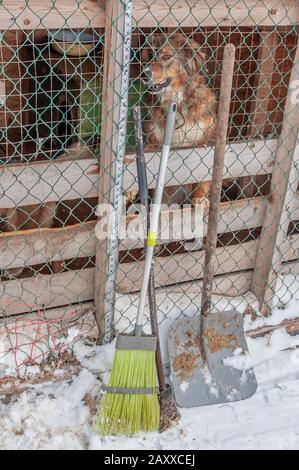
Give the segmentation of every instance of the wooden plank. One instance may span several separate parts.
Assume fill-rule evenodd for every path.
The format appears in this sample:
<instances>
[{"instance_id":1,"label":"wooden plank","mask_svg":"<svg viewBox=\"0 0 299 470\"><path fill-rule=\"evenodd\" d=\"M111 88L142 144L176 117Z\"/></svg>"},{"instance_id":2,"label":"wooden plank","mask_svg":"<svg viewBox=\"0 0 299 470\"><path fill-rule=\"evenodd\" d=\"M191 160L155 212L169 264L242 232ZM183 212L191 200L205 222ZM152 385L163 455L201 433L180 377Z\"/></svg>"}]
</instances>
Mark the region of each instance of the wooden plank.
<instances>
[{"instance_id":1,"label":"wooden plank","mask_svg":"<svg viewBox=\"0 0 299 470\"><path fill-rule=\"evenodd\" d=\"M267 26L296 24L299 20L299 16L296 0L249 0L237 3L233 0L206 0L202 2L195 0L183 1L167 0L134 0L134 25L141 27L156 27L158 23L162 27L182 27L215 26L219 25L228 26ZM30 0L30 4L24 0L2 0L0 10L0 29L32 29L36 28L41 29L101 27L105 26L105 17L102 6L104 0L80 0L80 8L75 0L56 0L55 4L49 0Z\"/></svg>"},{"instance_id":2,"label":"wooden plank","mask_svg":"<svg viewBox=\"0 0 299 470\"><path fill-rule=\"evenodd\" d=\"M99 180L98 167L94 158L79 158L74 161L73 156L71 160L56 160L52 162L37 162L23 165L3 165L0 169L0 204L1 208L38 204L52 201L71 200L80 198L97 197ZM273 165L273 151L275 150L277 141L275 139L266 141L244 142L227 145L225 159L224 178L236 178L242 176L271 173ZM166 174L166 186L199 182L211 179L211 170L213 162L213 147L206 148L201 147L197 148L173 150L169 158L168 167ZM126 158L126 164L123 177L123 191L125 192L138 189L136 167L133 154L128 154ZM154 152L147 152L145 156L147 165L149 188L154 188L159 165L159 155Z\"/></svg>"},{"instance_id":3,"label":"wooden plank","mask_svg":"<svg viewBox=\"0 0 299 470\"><path fill-rule=\"evenodd\" d=\"M230 144L226 146L223 179L234 178L244 176L271 173L273 165L273 152L275 149L276 139L266 141L242 142ZM180 184L184 184L195 183L201 181L210 181L213 164L214 151L214 147L200 147L198 148L182 149L172 150L168 162L165 181L165 186L174 186ZM127 163L127 170L124 175L124 191L138 190L137 177L137 172L134 160L134 155L127 155L126 159ZM155 152L150 152L145 154L148 176L148 180L149 188L154 188L159 166L159 154Z\"/></svg>"},{"instance_id":4,"label":"wooden plank","mask_svg":"<svg viewBox=\"0 0 299 470\"><path fill-rule=\"evenodd\" d=\"M80 224L59 228L27 230L4 233L0 233L0 269L6 269L38 264L48 262L84 257L91 257L95 255L96 245L95 230L97 221L90 221ZM253 228L261 226L265 205L265 199L261 197L251 199L220 203L220 219L218 229L218 234L236 231L246 228ZM194 222L194 209L185 208L183 209L162 211L161 222L163 227L171 225L169 231L171 238L162 240L158 237L156 244L160 245L169 241L182 239L187 240L194 238L191 230L186 231ZM136 249L144 247L144 240L132 238L128 235L133 232L135 226L142 226L141 214L126 216L126 238L120 239L119 251ZM299 195L296 196L296 213L299 219ZM203 232L205 235L207 223L205 214ZM201 217L197 223L199 229L202 221ZM164 234L167 235L167 229Z\"/></svg>"},{"instance_id":5,"label":"wooden plank","mask_svg":"<svg viewBox=\"0 0 299 470\"><path fill-rule=\"evenodd\" d=\"M248 336L254 338L260 337L273 332L274 330L279 329L286 329L287 332L292 334L297 333L298 333L299 329L299 317L295 317L297 318L287 319L283 320L282 322L276 325L266 325L255 329L249 330L246 331L246 336Z\"/></svg>"},{"instance_id":6,"label":"wooden plank","mask_svg":"<svg viewBox=\"0 0 299 470\"><path fill-rule=\"evenodd\" d=\"M6 269L37 264L70 259L95 255L95 220L81 224L60 228L28 230L20 231L16 232L0 233L0 265L1 269Z\"/></svg>"},{"instance_id":7,"label":"wooden plank","mask_svg":"<svg viewBox=\"0 0 299 470\"><path fill-rule=\"evenodd\" d=\"M156 287L164 286L201 279L203 275L204 250L200 251L174 255L167 257L156 257L155 262L155 275ZM215 276L240 271L245 271L254 268L258 244L258 240L252 240L244 243L217 248L216 255L217 265L215 271ZM118 272L118 288L120 292L135 292L140 290L144 263L142 260L135 262L120 264ZM299 259L299 235L294 235L291 240L287 239L282 247L285 261Z\"/></svg>"},{"instance_id":8,"label":"wooden plank","mask_svg":"<svg viewBox=\"0 0 299 470\"><path fill-rule=\"evenodd\" d=\"M1 282L0 287L0 318L12 315L31 312L66 305L93 300L94 296L94 268L89 268L78 271L69 271L53 275L47 275L37 274L36 276L24 279L19 279Z\"/></svg>"},{"instance_id":9,"label":"wooden plank","mask_svg":"<svg viewBox=\"0 0 299 470\"><path fill-rule=\"evenodd\" d=\"M219 275L214 278L213 295L218 295L232 297L243 295L249 292L252 273L252 270L245 271L234 273L227 273L223 275ZM187 295L196 294L201 295L202 289L202 280L199 279L195 281L183 282L179 284L171 285L164 287L158 288L156 292L165 292L170 296L173 294L178 294Z\"/></svg>"},{"instance_id":10,"label":"wooden plank","mask_svg":"<svg viewBox=\"0 0 299 470\"><path fill-rule=\"evenodd\" d=\"M218 234L231 232L258 227L262 225L264 211L265 209L265 201L264 197L258 197L256 198L220 203L220 218L218 226ZM165 244L171 241L193 239L197 229L201 230L201 213L198 214L198 220L194 228L194 232L187 230L194 224L195 210L190 208L184 208L176 210L162 210L159 233L157 239L157 245ZM135 239L128 237L120 242L120 250L126 250L144 247L144 240ZM141 215L127 216L127 222L129 226L127 230L128 234L132 231L134 235L134 227L142 226ZM204 215L203 228L203 233L205 236L207 229L207 210ZM299 215L299 196L298 194L296 207ZM164 238L161 240L161 227L163 227ZM166 238L169 232L170 238ZM132 223L132 229L129 228Z\"/></svg>"},{"instance_id":11,"label":"wooden plank","mask_svg":"<svg viewBox=\"0 0 299 470\"><path fill-rule=\"evenodd\" d=\"M113 332L113 321L115 294L115 281L118 262L118 234L121 216L122 204L122 187L123 163L125 155L127 110L128 100L131 34L132 0L117 2L113 0L106 0L106 10L103 85L103 100L101 120L102 124L101 135L105 137L101 139L100 154L100 168L98 192L98 205L100 209L104 203L113 209L112 220L110 221L111 231L110 237L97 238L96 249L95 293L95 302L96 316L103 342L110 342Z\"/></svg>"},{"instance_id":12,"label":"wooden plank","mask_svg":"<svg viewBox=\"0 0 299 470\"><path fill-rule=\"evenodd\" d=\"M256 73L254 86L255 92L251 100L249 115L250 117L250 123L247 128L247 135L250 140L261 138L264 134L264 128L268 120L267 110L272 91L271 85L272 83L273 72L276 66L275 58L278 41L278 36L277 31L271 31L263 30L260 34L260 44L258 50L257 64L258 68ZM256 190L256 185L253 176L248 176L239 181L240 190L239 193L242 197L253 197Z\"/></svg>"},{"instance_id":13,"label":"wooden plank","mask_svg":"<svg viewBox=\"0 0 299 470\"><path fill-rule=\"evenodd\" d=\"M94 300L94 290L95 268L89 268L78 271L70 271L52 275L43 275L39 274L34 277L2 282L0 286L0 316L7 318L11 315L33 312L39 310L43 312L43 308L50 308L66 306L62 308L61 312L68 308L69 304L74 304ZM243 295L248 289L251 276L251 270L254 266L254 257L257 246L257 241L251 241L241 244L220 248L216 250L217 264L214 293L222 295ZM202 285L197 283L202 277L203 273L202 268L204 255L202 251L166 257L156 257L155 262L156 284L157 288L168 289L168 293L175 292L181 293L188 292L196 292ZM117 291L122 293L137 292L140 287L143 268L142 262L120 264L117 276ZM289 265L291 272L295 272L294 267L299 273L299 235L294 235L291 244L288 239L284 246L285 262L282 267L282 272L289 272ZM295 260L294 255L298 261L288 263L289 260Z\"/></svg>"},{"instance_id":14,"label":"wooden plank","mask_svg":"<svg viewBox=\"0 0 299 470\"><path fill-rule=\"evenodd\" d=\"M38 0L2 0L0 8L0 29L4 30L9 29L20 29L27 30L40 29L75 28L98 27L103 27L105 16L103 9L104 0L80 0L80 2L72 0Z\"/></svg>"},{"instance_id":15,"label":"wooden plank","mask_svg":"<svg viewBox=\"0 0 299 470\"><path fill-rule=\"evenodd\" d=\"M72 271L50 276L38 275L34 278L6 281L1 289L0 316L7 322L13 321L10 316L20 315L20 319L26 318L31 319L38 318L50 319L58 324L65 316L65 327L69 327L78 320L77 315L87 305L94 306L93 302L86 302L93 299L94 280L95 270L91 268L78 271ZM214 294L233 296L244 294L248 291L251 277L251 271L215 276ZM175 285L160 286L161 291L169 293L201 293L201 280L194 282L187 282ZM136 292L135 287L132 291L130 285L124 284L120 278L117 285L117 292L122 293ZM77 305L69 305L79 303L83 306ZM96 331L94 326L92 331ZM180 278L179 282L184 281Z\"/></svg>"},{"instance_id":16,"label":"wooden plank","mask_svg":"<svg viewBox=\"0 0 299 470\"><path fill-rule=\"evenodd\" d=\"M290 274L295 277L299 275L299 252L297 252L297 254L296 258L293 258L293 261L283 262L280 274L284 276Z\"/></svg>"},{"instance_id":17,"label":"wooden plank","mask_svg":"<svg viewBox=\"0 0 299 470\"><path fill-rule=\"evenodd\" d=\"M293 85L299 78L298 64L299 60L299 41L290 78L290 86L285 107L281 133L278 140L273 171L271 181L270 193L267 201L262 231L256 256L251 288L259 301L261 310L267 315L276 301L275 294L275 289L278 273L281 269L285 256L283 248L286 240L289 224L292 219L292 209L298 184L298 174L299 150L298 146L299 118L299 102L293 99Z\"/></svg>"},{"instance_id":18,"label":"wooden plank","mask_svg":"<svg viewBox=\"0 0 299 470\"><path fill-rule=\"evenodd\" d=\"M39 162L22 165L5 165L0 167L1 195L1 208L5 208L44 203L50 201L69 200L96 196L98 176L93 173L98 171L93 159L83 159L75 161L67 161Z\"/></svg>"},{"instance_id":19,"label":"wooden plank","mask_svg":"<svg viewBox=\"0 0 299 470\"><path fill-rule=\"evenodd\" d=\"M256 138L260 138L263 134L264 127L268 120L268 116L267 114L269 99L272 94L272 79L276 64L275 57L279 38L276 30L271 31L264 31L260 32L261 40L258 51L257 64L258 68L255 77L255 81L254 85L255 91L250 108L250 124L248 127L247 135L252 139Z\"/></svg>"},{"instance_id":20,"label":"wooden plank","mask_svg":"<svg viewBox=\"0 0 299 470\"><path fill-rule=\"evenodd\" d=\"M55 336L60 337L67 334L69 328L78 328L78 335L89 338L98 336L98 329L94 315L94 303L89 301L78 304L69 305L62 307L51 308L43 311L26 314L26 313L3 318L0 319L0 335L5 336L5 332L3 331L3 327L13 332L15 328L16 322L20 321L24 327L24 331L27 325L29 327L36 325L40 322L41 326L46 326L47 323L52 325L51 332ZM19 327L18 326L19 331L23 331L23 326Z\"/></svg>"},{"instance_id":21,"label":"wooden plank","mask_svg":"<svg viewBox=\"0 0 299 470\"><path fill-rule=\"evenodd\" d=\"M246 0L246 2L237 2L234 0L207 0L203 1L193 0L186 2L174 0L153 0L141 1L135 0L134 5L134 21L138 27L153 27L158 25L161 27L181 27L216 26L220 25L227 26L268 26L297 24L299 20L299 12L297 0Z\"/></svg>"},{"instance_id":22,"label":"wooden plank","mask_svg":"<svg viewBox=\"0 0 299 470\"><path fill-rule=\"evenodd\" d=\"M204 249L201 251L174 255L167 257L156 257L155 262L155 277L156 287L165 286L178 283L192 281L203 278ZM242 244L217 248L216 253L216 264L215 275L251 269L253 265L257 243L253 240ZM136 292L140 290L144 266L144 261L137 261L139 262L123 263L119 265L117 280L119 292Z\"/></svg>"}]
</instances>

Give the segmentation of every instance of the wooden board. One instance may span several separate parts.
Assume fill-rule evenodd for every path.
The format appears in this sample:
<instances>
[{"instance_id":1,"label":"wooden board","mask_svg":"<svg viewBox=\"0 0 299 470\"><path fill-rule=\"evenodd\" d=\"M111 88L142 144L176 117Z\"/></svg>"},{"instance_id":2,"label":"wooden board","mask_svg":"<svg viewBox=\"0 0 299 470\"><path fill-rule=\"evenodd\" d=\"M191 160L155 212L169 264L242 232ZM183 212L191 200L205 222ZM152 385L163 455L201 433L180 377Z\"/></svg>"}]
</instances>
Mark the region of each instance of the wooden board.
<instances>
[{"instance_id":1,"label":"wooden board","mask_svg":"<svg viewBox=\"0 0 299 470\"><path fill-rule=\"evenodd\" d=\"M99 182L98 167L94 158L86 158L74 160L74 155L71 160L58 160L51 162L38 162L24 165L6 165L0 167L0 181L1 185L0 204L1 208L7 208L22 205L38 204L53 201L69 200L81 198L94 197L98 196L98 186ZM277 141L275 139L265 141L245 142L228 145L225 156L224 178L235 178L244 176L271 173L273 165L273 154L275 150ZM169 158L165 185L169 186L199 182L200 181L211 180L211 173L214 151L211 147L173 150ZM123 192L138 190L136 165L134 155L130 154L126 156L126 165L123 177ZM147 165L149 189L155 187L159 164L159 155L154 152L147 152L145 156Z\"/></svg>"},{"instance_id":2,"label":"wooden board","mask_svg":"<svg viewBox=\"0 0 299 470\"><path fill-rule=\"evenodd\" d=\"M299 14L298 3L294 0L249 0L237 2L234 0L206 0L202 1L194 0L185 1L169 0L156 0L154 3L152 0L138 1L134 1L134 13L133 17L138 27L153 27L158 25L161 27L189 27L208 26L215 26L219 25L226 26L267 26L297 24L299 20Z\"/></svg>"},{"instance_id":3,"label":"wooden board","mask_svg":"<svg viewBox=\"0 0 299 470\"><path fill-rule=\"evenodd\" d=\"M271 180L270 194L267 200L263 226L259 243L252 281L251 289L258 298L261 310L265 313L269 314L275 300L277 273L281 271L282 263L285 259L283 247L286 243L289 225L292 219L292 209L298 184L298 170L299 154L298 143L299 121L299 103L293 99L293 84L298 82L299 76L298 66L299 56L299 44L298 42L290 80L291 86L288 91L281 133L278 140Z\"/></svg>"},{"instance_id":4,"label":"wooden board","mask_svg":"<svg viewBox=\"0 0 299 470\"><path fill-rule=\"evenodd\" d=\"M254 79L254 94L251 98L250 109L250 123L247 128L247 135L250 141L264 135L264 130L267 123L269 123L269 115L267 112L272 92L271 84L276 65L276 49L278 42L278 33L274 29L273 31L263 30L260 34L260 44L258 48L257 69ZM240 189L239 193L244 197L252 197L256 190L256 186L254 178L251 175L243 179L240 183Z\"/></svg>"},{"instance_id":5,"label":"wooden board","mask_svg":"<svg viewBox=\"0 0 299 470\"><path fill-rule=\"evenodd\" d=\"M84 257L91 257L95 255L95 236L96 220L72 226L60 228L28 230L11 233L0 233L0 269L6 269L38 264L48 262ZM220 218L218 229L219 234L258 227L262 225L266 199L262 197L253 199L220 203ZM176 218L179 214L181 222L189 226L193 211L188 208L176 211L162 211L162 220ZM130 250L144 247L144 242L140 239L133 239L128 237L120 240L119 251ZM299 194L297 193L292 214L293 220L299 220ZM141 215L127 216L127 224L141 225ZM163 241L158 237L157 244L161 245ZM190 233L184 240L193 238ZM204 225L204 234L206 231L206 219ZM292 247L292 237L289 243Z\"/></svg>"},{"instance_id":6,"label":"wooden board","mask_svg":"<svg viewBox=\"0 0 299 470\"><path fill-rule=\"evenodd\" d=\"M84 257L91 257L95 255L96 238L95 237L96 221L90 221L80 224L60 228L27 230L10 233L0 232L0 269L6 269L49 262ZM220 203L220 218L218 229L219 234L258 227L262 225L263 216L265 207L265 198L261 197L252 199ZM178 235L181 231L185 236L178 238L186 240L193 238L192 232L188 234L184 228L191 226L194 213L194 209L186 208L187 209L162 211L162 223L165 228L166 221L170 221L170 225ZM144 240L127 237L120 240L119 251L143 248ZM141 225L141 215L133 215L126 218L126 226L136 226ZM293 213L294 219L299 217L299 194L297 194L295 211ZM207 224L207 214L206 212L203 230L205 235ZM158 246L167 242L159 237L157 241ZM173 225L173 219L180 225ZM200 223L199 219L198 228Z\"/></svg>"},{"instance_id":7,"label":"wooden board","mask_svg":"<svg viewBox=\"0 0 299 470\"><path fill-rule=\"evenodd\" d=\"M246 336L252 337L253 338L260 337L273 332L274 330L285 328L288 333L293 334L298 334L299 330L299 317L295 317L297 318L287 319L283 320L282 322L276 325L266 325L255 329L249 330L246 331Z\"/></svg>"},{"instance_id":8,"label":"wooden board","mask_svg":"<svg viewBox=\"0 0 299 470\"><path fill-rule=\"evenodd\" d=\"M50 308L94 300L94 281L95 271L92 267L78 271L72 271L51 275L43 275L39 274L31 278L8 281L2 282L0 288L0 317L40 310L44 308ZM257 241L250 241L242 244L217 249L216 254L217 262L215 287L214 292L223 295L241 295L248 289L257 245ZM190 282L202 279L203 271L203 252L193 252L184 254L174 255L170 257L158 257L155 261L156 287L165 289L169 286L169 292L188 292L188 289L197 289L201 286ZM140 288L143 269L143 262L120 264L117 276L117 291L122 293L137 292ZM298 260L299 246L299 235L292 236L292 243L290 247L289 239L283 248L286 261L283 266L284 271L288 270L288 260L294 259L294 254ZM294 266L299 266L297 261Z\"/></svg>"},{"instance_id":9,"label":"wooden board","mask_svg":"<svg viewBox=\"0 0 299 470\"><path fill-rule=\"evenodd\" d=\"M0 171L1 193L1 208L7 208L23 205L38 204L50 201L67 200L96 196L98 179L97 168L93 159L82 159L75 161L54 161L50 163L46 162L39 162L23 165L9 165L1 166Z\"/></svg>"},{"instance_id":10,"label":"wooden board","mask_svg":"<svg viewBox=\"0 0 299 470\"><path fill-rule=\"evenodd\" d=\"M76 271L48 276L38 275L34 278L20 280L8 281L4 286L6 290L5 294L1 294L0 309L0 318L5 319L5 323L11 321L10 316L19 315L21 319L25 313L28 318L37 318L31 315L38 315L30 312L35 312L40 311L39 318L44 318L44 312L43 305L45 305L47 318L56 319L57 324L62 321L57 319L65 316L66 320L70 315L79 310L79 305L68 305L82 302L82 310L88 300L93 300L94 294L94 278L95 270L91 268L80 271ZM232 296L245 294L248 291L251 277L251 270L246 272L218 275L215 279L215 283L213 291L215 294ZM201 292L201 281L181 283L184 279L177 280L180 284L163 286L161 290L167 294L176 293L188 294ZM136 289L131 290L130 284L118 280L117 287L117 292L122 293L136 292ZM67 321L65 325L73 326L72 323L77 317L75 316ZM47 312L55 312L55 315Z\"/></svg>"},{"instance_id":11,"label":"wooden board","mask_svg":"<svg viewBox=\"0 0 299 470\"><path fill-rule=\"evenodd\" d=\"M117 236L121 222L122 198L122 183L124 168L126 137L126 123L128 112L128 101L131 37L132 1L118 2L107 0L105 4L106 15L105 23L104 67L103 78L103 102L101 118L102 125L101 132L102 137L100 147L100 160L98 194L98 205L99 209L104 203L113 209L113 216L110 224L112 236L103 238L96 237L95 283L95 290L94 295L96 316L102 338L103 343L111 341L115 298L115 280L119 257Z\"/></svg>"},{"instance_id":12,"label":"wooden board","mask_svg":"<svg viewBox=\"0 0 299 470\"><path fill-rule=\"evenodd\" d=\"M94 268L89 268L79 271L70 271L52 275L47 275L37 274L36 276L24 279L19 279L1 282L0 289L0 317L5 317L13 314L28 313L32 311L42 310L43 306L50 308L93 300L94 296Z\"/></svg>"},{"instance_id":13,"label":"wooden board","mask_svg":"<svg viewBox=\"0 0 299 470\"><path fill-rule=\"evenodd\" d=\"M164 286L183 282L192 281L196 279L201 279L203 275L204 251L173 255L169 257L156 257L155 262L155 277L156 287ZM238 245L217 248L216 255L217 265L215 269L215 275L220 275L222 274L251 269L253 265L257 245L256 241L251 241ZM144 261L125 263L120 264L117 277L118 281L118 290L121 292L136 292L140 290L144 267Z\"/></svg>"},{"instance_id":14,"label":"wooden board","mask_svg":"<svg viewBox=\"0 0 299 470\"><path fill-rule=\"evenodd\" d=\"M164 27L184 26L188 27L197 26L215 26L219 24L226 26L267 26L296 24L299 20L298 5L296 0L247 0L246 3L233 0L207 0L203 1L193 0L186 1L170 0L134 0L134 22L140 27L156 27L158 23ZM80 0L80 8L75 0L57 0L53 6L53 0L30 0L30 2L23 0L2 0L0 10L0 29L31 29L43 27L47 29L68 28L104 27L105 17L102 6L104 0Z\"/></svg>"},{"instance_id":15,"label":"wooden board","mask_svg":"<svg viewBox=\"0 0 299 470\"><path fill-rule=\"evenodd\" d=\"M192 281L203 277L203 273L204 251L198 251L174 255L170 257L156 257L155 262L155 275L156 287L159 287L184 282ZM216 264L215 275L221 275L225 273L232 273L240 271L252 269L255 264L255 260L258 243L258 240L253 240L241 244L216 248ZM118 288L120 292L135 292L140 290L144 266L144 261L142 261L120 264L118 274ZM284 254L284 261L298 259L299 241L299 235L294 235L291 241L288 239L281 248Z\"/></svg>"},{"instance_id":16,"label":"wooden board","mask_svg":"<svg viewBox=\"0 0 299 470\"><path fill-rule=\"evenodd\" d=\"M72 28L103 27L105 17L103 9L104 0L80 0L80 2L72 0L38 0L2 0L0 8L0 29L25 29L23 30L42 29Z\"/></svg>"},{"instance_id":17,"label":"wooden board","mask_svg":"<svg viewBox=\"0 0 299 470\"><path fill-rule=\"evenodd\" d=\"M264 134L264 128L269 118L267 111L272 92L272 87L273 71L275 71L276 63L276 49L278 45L279 37L277 31L266 31L261 31L261 42L259 46L258 53L257 64L258 68L255 76L254 83L255 92L250 107L250 124L248 127L247 134L251 139L258 138Z\"/></svg>"}]
</instances>

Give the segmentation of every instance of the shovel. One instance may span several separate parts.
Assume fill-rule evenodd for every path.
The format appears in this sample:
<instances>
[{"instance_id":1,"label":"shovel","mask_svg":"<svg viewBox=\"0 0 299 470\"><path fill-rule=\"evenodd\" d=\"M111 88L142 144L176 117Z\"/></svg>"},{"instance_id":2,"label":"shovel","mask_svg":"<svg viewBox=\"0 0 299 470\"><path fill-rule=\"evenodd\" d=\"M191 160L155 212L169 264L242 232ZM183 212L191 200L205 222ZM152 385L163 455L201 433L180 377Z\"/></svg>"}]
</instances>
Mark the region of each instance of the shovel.
<instances>
[{"instance_id":1,"label":"shovel","mask_svg":"<svg viewBox=\"0 0 299 470\"><path fill-rule=\"evenodd\" d=\"M177 404L182 407L191 407L230 402L246 399L255 393L257 385L253 368L241 370L232 366L230 360L232 356L243 356L249 352L243 330L243 317L235 310L211 313L211 300L213 280L213 266L215 262L215 255L217 239L217 226L218 222L226 139L228 127L230 100L232 88L232 80L234 64L235 49L232 44L225 45L221 82L212 180L210 198L210 204L204 270L200 318L196 317L179 319L172 324L169 331L168 343L172 385Z\"/></svg>"}]
</instances>

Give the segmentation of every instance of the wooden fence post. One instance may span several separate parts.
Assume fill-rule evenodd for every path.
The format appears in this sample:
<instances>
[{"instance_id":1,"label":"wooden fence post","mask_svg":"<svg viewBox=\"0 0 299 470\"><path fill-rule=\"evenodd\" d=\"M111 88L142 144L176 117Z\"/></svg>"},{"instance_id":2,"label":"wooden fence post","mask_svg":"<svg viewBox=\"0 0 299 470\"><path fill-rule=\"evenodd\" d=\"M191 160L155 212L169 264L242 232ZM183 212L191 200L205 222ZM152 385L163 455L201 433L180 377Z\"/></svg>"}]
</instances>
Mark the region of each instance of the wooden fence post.
<instances>
[{"instance_id":1,"label":"wooden fence post","mask_svg":"<svg viewBox=\"0 0 299 470\"><path fill-rule=\"evenodd\" d=\"M247 138L251 140L260 138L263 134L267 121L267 113L269 102L269 98L272 90L271 86L272 82L273 71L275 70L275 56L278 43L278 35L276 30L268 31L264 29L260 32L261 38L261 42L258 49L258 54L257 61L259 69L259 73L255 77L255 93L252 99L249 114L251 121L247 129ZM255 176L245 176L240 181L240 187L239 194L241 197L250 198L254 197L256 190Z\"/></svg>"},{"instance_id":2,"label":"wooden fence post","mask_svg":"<svg viewBox=\"0 0 299 470\"><path fill-rule=\"evenodd\" d=\"M269 196L267 201L263 225L256 256L251 285L251 289L258 299L262 311L265 315L269 314L274 304L277 277L282 267L283 257L283 245L288 239L288 228L291 221L292 207L295 201L295 195L298 183L298 166L299 160L298 133L299 127L299 104L292 87L299 78L299 41L298 43L290 80L281 133L278 140Z\"/></svg>"},{"instance_id":3,"label":"wooden fence post","mask_svg":"<svg viewBox=\"0 0 299 470\"><path fill-rule=\"evenodd\" d=\"M122 204L122 186L123 160L125 151L126 135L127 100L129 81L129 74L131 31L132 0L107 0L105 15L105 43L102 114L101 119L102 124L101 135L98 209L102 204L108 204L112 211L109 221L110 235L97 240L96 247L95 290L95 300L96 318L99 326L100 334L103 342L109 342L112 336L113 312L115 296L115 281L118 262L118 235Z\"/></svg>"}]
</instances>

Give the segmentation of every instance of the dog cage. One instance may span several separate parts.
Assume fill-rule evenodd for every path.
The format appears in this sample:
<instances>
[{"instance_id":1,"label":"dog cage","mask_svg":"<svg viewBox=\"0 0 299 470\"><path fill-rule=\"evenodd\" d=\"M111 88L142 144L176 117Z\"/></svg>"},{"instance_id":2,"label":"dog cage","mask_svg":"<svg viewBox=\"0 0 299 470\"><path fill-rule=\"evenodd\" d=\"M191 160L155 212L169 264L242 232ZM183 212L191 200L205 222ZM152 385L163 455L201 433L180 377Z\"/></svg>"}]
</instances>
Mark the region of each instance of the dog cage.
<instances>
[{"instance_id":1,"label":"dog cage","mask_svg":"<svg viewBox=\"0 0 299 470\"><path fill-rule=\"evenodd\" d=\"M297 295L295 287L298 274L298 161L299 6L296 0L273 2L269 0L240 2L224 1L129 0L111 1L71 0L12 2L4 0L0 7L0 150L1 215L0 252L1 283L0 292L1 340L0 359L12 355L18 367L45 360L50 354L61 352L58 339L72 326L78 329L78 335L109 341L115 329L130 330L143 272L144 239L131 234L141 223L134 145L133 105L141 105L149 186L153 192L159 165L160 144L146 129L164 119L160 93L153 93L143 79L144 69L161 60L161 54L166 47L169 56L161 69L172 82L166 85L182 107L183 123L194 114L193 126L201 130L202 122L191 107L198 76L217 104L224 46L231 42L236 48L235 64L215 266L214 309L225 299L253 315L256 304L265 315L284 302L285 296ZM209 194L200 202L196 196L198 185L211 182L213 159L213 139L200 142L190 139L173 146L168 166L159 240L155 260L156 288L159 296L158 313L161 324L167 325L174 315L193 314L197 309L201 288ZM196 244L196 213L203 222L203 240ZM104 203L112 207L112 216L103 223L107 213L101 209ZM196 98L208 108L203 94ZM197 64L191 64L197 53L201 58ZM119 230L124 227L124 235L119 238ZM182 78L189 66L187 80ZM161 235L166 226L167 237Z\"/></svg>"}]
</instances>

